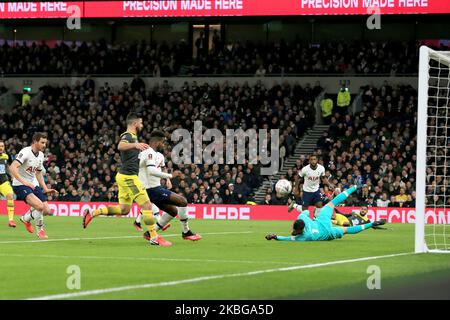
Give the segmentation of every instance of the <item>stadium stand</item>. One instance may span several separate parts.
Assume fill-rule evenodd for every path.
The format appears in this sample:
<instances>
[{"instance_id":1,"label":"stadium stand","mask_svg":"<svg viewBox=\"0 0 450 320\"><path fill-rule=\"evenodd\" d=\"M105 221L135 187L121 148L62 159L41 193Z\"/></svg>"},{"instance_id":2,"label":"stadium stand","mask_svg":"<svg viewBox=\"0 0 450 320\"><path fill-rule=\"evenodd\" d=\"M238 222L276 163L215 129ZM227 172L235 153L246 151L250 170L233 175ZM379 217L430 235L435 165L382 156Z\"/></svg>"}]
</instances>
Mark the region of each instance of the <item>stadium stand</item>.
<instances>
[{"instance_id":1,"label":"stadium stand","mask_svg":"<svg viewBox=\"0 0 450 320\"><path fill-rule=\"evenodd\" d=\"M415 182L417 101L417 91L410 86L392 86L386 84L378 89L368 85L361 88L363 104L363 110L353 115L349 114L341 115L337 111L331 119L331 124L328 130L318 139L316 153L321 159L333 184L342 190L352 184L357 176L362 176L364 182L367 186L347 200L346 204L355 206L365 204L372 206L409 207L415 207ZM308 158L300 158L288 172L285 177L293 182L298 179L297 172L308 163ZM277 201L275 194L268 189L266 197L271 197ZM325 187L321 193L331 196L331 192Z\"/></svg>"},{"instance_id":2,"label":"stadium stand","mask_svg":"<svg viewBox=\"0 0 450 320\"><path fill-rule=\"evenodd\" d=\"M290 155L296 142L314 122L315 112L313 105L315 98L322 90L318 83L314 88L308 84L304 86L287 82L267 88L260 82L253 86L226 83L222 85L211 83L198 84L186 82L181 90L175 90L166 83L148 90L137 76L129 86L126 82L121 88L111 88L107 83L96 90L89 80L71 87L67 85L56 87L47 85L40 88L41 102L35 105L18 106L11 111L0 116L0 135L6 142L9 154L14 155L28 142L33 132L44 131L49 133L49 145L47 155L48 184L60 192L59 198L52 200L75 201L117 201L117 190L113 177L121 160L115 146L119 135L125 130L123 126L126 115L130 110L137 110L142 114L146 125L141 135L144 142L153 129L165 130L170 141L170 133L177 128L193 129L193 122L200 119L206 128L230 129L241 128L273 128L280 129L280 138L286 157ZM172 180L174 190L185 194L191 203L246 203L253 200L253 189L261 185L260 165L174 165L170 159L170 151L166 153L168 169L182 170L182 175Z\"/></svg>"},{"instance_id":3,"label":"stadium stand","mask_svg":"<svg viewBox=\"0 0 450 320\"><path fill-rule=\"evenodd\" d=\"M165 42L159 43L145 41L129 43L109 43L104 40L90 42L83 42L79 45L73 42L62 42L50 48L44 41L27 46L24 42L12 47L6 41L0 48L0 74L35 74L58 75L103 74L142 74L158 77L167 77L179 75L244 75L267 76L283 74L347 74L371 75L380 74L396 75L401 74L417 74L418 44L412 41L406 42L390 41L380 42L346 41L319 43L305 43L299 40L291 42L280 41L266 44L251 42L229 42L217 41L209 52L203 50L195 59L186 54L189 50L187 43L183 41L169 44Z\"/></svg>"}]
</instances>

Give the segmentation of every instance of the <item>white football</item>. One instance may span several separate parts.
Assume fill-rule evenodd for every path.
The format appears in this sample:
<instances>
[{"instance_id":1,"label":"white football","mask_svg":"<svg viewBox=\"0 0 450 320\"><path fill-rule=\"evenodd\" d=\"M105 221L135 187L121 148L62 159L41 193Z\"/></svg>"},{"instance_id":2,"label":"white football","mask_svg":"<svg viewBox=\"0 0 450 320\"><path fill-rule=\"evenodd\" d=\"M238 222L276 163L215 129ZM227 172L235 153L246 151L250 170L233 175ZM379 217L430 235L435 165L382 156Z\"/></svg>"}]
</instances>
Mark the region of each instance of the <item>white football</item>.
<instances>
[{"instance_id":1,"label":"white football","mask_svg":"<svg viewBox=\"0 0 450 320\"><path fill-rule=\"evenodd\" d=\"M275 188L277 194L284 196L290 194L292 190L292 186L291 182L285 179L281 179L276 183Z\"/></svg>"}]
</instances>

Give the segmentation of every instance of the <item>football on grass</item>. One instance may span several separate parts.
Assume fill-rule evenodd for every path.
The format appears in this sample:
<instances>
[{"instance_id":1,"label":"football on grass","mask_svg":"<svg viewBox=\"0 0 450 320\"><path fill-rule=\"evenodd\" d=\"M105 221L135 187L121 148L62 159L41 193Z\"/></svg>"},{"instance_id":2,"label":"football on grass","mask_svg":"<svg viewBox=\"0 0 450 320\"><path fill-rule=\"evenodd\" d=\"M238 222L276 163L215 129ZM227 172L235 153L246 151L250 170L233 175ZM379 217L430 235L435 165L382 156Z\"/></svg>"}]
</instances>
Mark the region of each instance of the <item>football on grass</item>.
<instances>
[{"instance_id":1,"label":"football on grass","mask_svg":"<svg viewBox=\"0 0 450 320\"><path fill-rule=\"evenodd\" d=\"M276 183L275 188L277 194L282 196L286 196L290 194L292 190L292 186L291 182L285 179L281 179Z\"/></svg>"}]
</instances>

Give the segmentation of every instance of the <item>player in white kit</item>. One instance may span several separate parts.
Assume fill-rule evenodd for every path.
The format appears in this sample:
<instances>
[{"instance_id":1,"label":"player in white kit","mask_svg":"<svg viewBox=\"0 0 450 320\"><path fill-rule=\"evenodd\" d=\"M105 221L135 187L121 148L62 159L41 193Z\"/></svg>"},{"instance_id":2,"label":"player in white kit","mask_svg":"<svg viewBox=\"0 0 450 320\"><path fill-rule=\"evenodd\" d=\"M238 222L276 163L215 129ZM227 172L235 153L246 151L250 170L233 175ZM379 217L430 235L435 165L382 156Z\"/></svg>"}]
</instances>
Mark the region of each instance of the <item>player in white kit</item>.
<instances>
[{"instance_id":1,"label":"player in white kit","mask_svg":"<svg viewBox=\"0 0 450 320\"><path fill-rule=\"evenodd\" d=\"M139 173L139 177L152 203L155 207L151 208L155 214L160 209L165 212L159 215L156 225L156 230L160 230L164 231L168 227L171 220L178 215L182 226L182 238L186 240L197 241L201 239L201 236L192 232L189 227L188 223L187 206L187 202L186 198L171 191L161 186L160 179L167 179L170 185L170 179L174 175L161 171L165 164L163 153L165 142L165 136L163 132L156 130L150 134L149 148L143 151L139 155L140 162ZM140 214L134 223L137 230L140 231ZM149 235L146 231L143 237L148 239Z\"/></svg>"},{"instance_id":2,"label":"player in white kit","mask_svg":"<svg viewBox=\"0 0 450 320\"><path fill-rule=\"evenodd\" d=\"M47 194L58 194L56 190L47 188L42 172L44 169L43 165L44 161L44 152L47 142L47 137L45 133L37 133L33 134L31 146L23 148L16 157L9 167L10 172L13 177L12 186L18 200L23 200L31 207L29 211L23 215L20 219L24 224L28 232L33 233L34 230L30 220L34 219L36 223L36 228L37 236L42 239L48 238L43 228L43 216L52 214L47 202Z\"/></svg>"},{"instance_id":3,"label":"player in white kit","mask_svg":"<svg viewBox=\"0 0 450 320\"><path fill-rule=\"evenodd\" d=\"M325 175L325 169L322 165L318 164L317 156L313 155L309 157L309 164L301 169L299 176L304 180L303 184L302 201L302 206L298 205L295 201L292 201L288 208L289 213L295 208L300 212L303 210L307 210L308 206L313 205L317 208L323 208L322 197L320 191L320 186L321 182L328 185L332 189L335 187L330 183ZM301 193L298 191L299 184L293 188L297 188L297 194Z\"/></svg>"}]
</instances>

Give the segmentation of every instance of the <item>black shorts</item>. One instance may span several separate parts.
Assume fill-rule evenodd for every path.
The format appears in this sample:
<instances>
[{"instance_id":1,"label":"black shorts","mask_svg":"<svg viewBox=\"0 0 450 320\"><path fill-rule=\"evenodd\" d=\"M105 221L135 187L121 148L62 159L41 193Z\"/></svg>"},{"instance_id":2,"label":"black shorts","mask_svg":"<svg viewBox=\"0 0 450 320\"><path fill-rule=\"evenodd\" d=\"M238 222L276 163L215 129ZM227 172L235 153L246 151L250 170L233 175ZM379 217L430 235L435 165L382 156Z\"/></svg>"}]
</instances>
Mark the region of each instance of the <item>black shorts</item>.
<instances>
[{"instance_id":1,"label":"black shorts","mask_svg":"<svg viewBox=\"0 0 450 320\"><path fill-rule=\"evenodd\" d=\"M160 186L152 188L146 189L148 195L152 203L159 207L161 206L159 205L170 204L170 197L172 193L173 192Z\"/></svg>"},{"instance_id":2,"label":"black shorts","mask_svg":"<svg viewBox=\"0 0 450 320\"><path fill-rule=\"evenodd\" d=\"M26 198L29 194L33 194L43 202L46 202L48 199L43 190L41 187L36 187L33 189L27 186L21 185L19 186L13 186L13 190L16 195L17 200L22 200L26 202Z\"/></svg>"}]
</instances>

